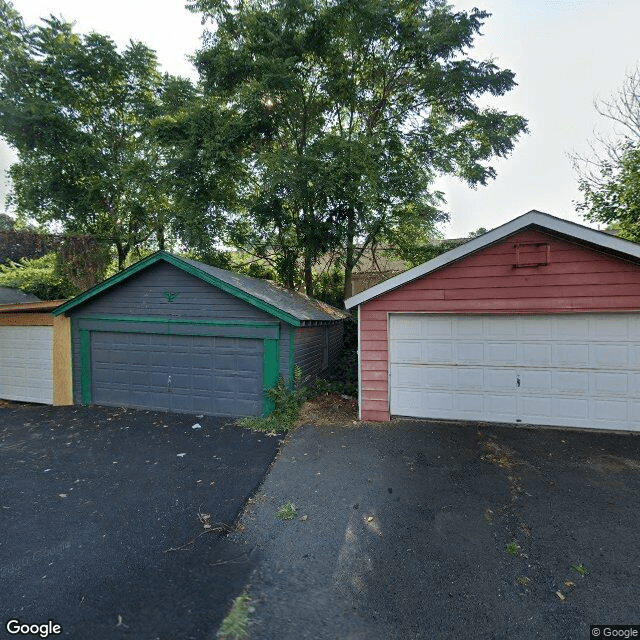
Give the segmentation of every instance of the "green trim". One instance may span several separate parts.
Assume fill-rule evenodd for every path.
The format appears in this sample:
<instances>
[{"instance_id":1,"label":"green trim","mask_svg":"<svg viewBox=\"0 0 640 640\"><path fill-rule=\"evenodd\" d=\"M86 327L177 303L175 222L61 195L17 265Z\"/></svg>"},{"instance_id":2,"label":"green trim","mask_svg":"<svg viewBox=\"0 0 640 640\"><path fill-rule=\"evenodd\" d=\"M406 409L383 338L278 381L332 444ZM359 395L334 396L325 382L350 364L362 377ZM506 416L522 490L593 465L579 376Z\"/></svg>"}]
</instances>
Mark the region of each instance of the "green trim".
<instances>
[{"instance_id":1,"label":"green trim","mask_svg":"<svg viewBox=\"0 0 640 640\"><path fill-rule=\"evenodd\" d=\"M192 333L172 333L166 330L141 329L133 329L121 328L117 329L111 328L100 329L92 328L90 329L82 329L79 331L96 332L102 332L129 334L152 335L168 335L181 336L200 337L207 338L216 337L234 339L241 339L260 340L271 339L259 336L251 335L226 334Z\"/></svg>"},{"instance_id":2,"label":"green trim","mask_svg":"<svg viewBox=\"0 0 640 640\"><path fill-rule=\"evenodd\" d=\"M263 366L263 417L269 415L274 408L274 402L266 393L268 390L273 388L277 385L279 377L279 340L273 339L264 339Z\"/></svg>"},{"instance_id":3,"label":"green trim","mask_svg":"<svg viewBox=\"0 0 640 640\"><path fill-rule=\"evenodd\" d=\"M91 373L90 338L90 331L86 330L79 330L80 356L80 364L81 398L82 405L87 405L91 403Z\"/></svg>"},{"instance_id":4,"label":"green trim","mask_svg":"<svg viewBox=\"0 0 640 640\"><path fill-rule=\"evenodd\" d=\"M223 326L264 328L272 328L279 327L279 322L249 321L232 321L198 320L188 320L148 316L78 316L77 320L94 321L140 323L186 324L191 325Z\"/></svg>"},{"instance_id":5,"label":"green trim","mask_svg":"<svg viewBox=\"0 0 640 640\"><path fill-rule=\"evenodd\" d=\"M146 268L160 261L164 261L256 307L294 326L301 326L302 322L292 315L234 286L222 281L191 265L179 258L163 251L159 251L124 270L60 306L51 313L55 316L65 313Z\"/></svg>"},{"instance_id":6,"label":"green trim","mask_svg":"<svg viewBox=\"0 0 640 640\"><path fill-rule=\"evenodd\" d=\"M294 387L295 369L295 329L289 327L289 386L292 391Z\"/></svg>"}]
</instances>

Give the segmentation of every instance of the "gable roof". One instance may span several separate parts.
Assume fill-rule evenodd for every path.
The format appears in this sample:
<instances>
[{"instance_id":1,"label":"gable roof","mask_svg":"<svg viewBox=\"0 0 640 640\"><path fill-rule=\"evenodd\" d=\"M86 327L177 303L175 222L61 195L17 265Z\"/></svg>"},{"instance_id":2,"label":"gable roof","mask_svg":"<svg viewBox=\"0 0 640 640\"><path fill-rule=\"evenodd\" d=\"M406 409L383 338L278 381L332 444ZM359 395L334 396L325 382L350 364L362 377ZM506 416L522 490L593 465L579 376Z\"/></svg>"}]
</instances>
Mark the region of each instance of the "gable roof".
<instances>
[{"instance_id":1,"label":"gable roof","mask_svg":"<svg viewBox=\"0 0 640 640\"><path fill-rule=\"evenodd\" d=\"M326 322L340 320L350 317L348 313L295 291L290 290L268 281L246 276L210 266L200 262L179 257L164 251L158 251L83 293L57 308L52 314L56 316L75 308L139 272L161 261L168 263L187 273L200 279L294 326L315 322Z\"/></svg>"},{"instance_id":2,"label":"gable roof","mask_svg":"<svg viewBox=\"0 0 640 640\"><path fill-rule=\"evenodd\" d=\"M550 231L571 240L577 240L598 249L613 253L622 258L640 259L640 245L606 233L535 210L526 213L431 260L349 298L345 302L345 307L349 309L379 296L459 260L500 241L509 236L528 228L536 228L543 231Z\"/></svg>"},{"instance_id":3,"label":"gable roof","mask_svg":"<svg viewBox=\"0 0 640 640\"><path fill-rule=\"evenodd\" d=\"M0 304L13 304L31 302L37 302L41 300L34 295L25 293L18 289L9 287L0 287Z\"/></svg>"}]
</instances>

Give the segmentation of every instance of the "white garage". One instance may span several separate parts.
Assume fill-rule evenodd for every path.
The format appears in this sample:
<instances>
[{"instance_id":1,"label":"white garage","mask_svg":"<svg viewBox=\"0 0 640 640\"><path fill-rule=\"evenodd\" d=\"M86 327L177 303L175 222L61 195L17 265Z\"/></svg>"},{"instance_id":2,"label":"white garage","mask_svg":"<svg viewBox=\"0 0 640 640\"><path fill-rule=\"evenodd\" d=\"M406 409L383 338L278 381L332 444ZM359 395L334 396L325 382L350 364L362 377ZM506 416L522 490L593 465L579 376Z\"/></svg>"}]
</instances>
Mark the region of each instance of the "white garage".
<instances>
[{"instance_id":1,"label":"white garage","mask_svg":"<svg viewBox=\"0 0 640 640\"><path fill-rule=\"evenodd\" d=\"M432 315L424 314L391 314L389 324L389 365L390 409L391 415L462 420L479 420L579 427L622 428L636 429L640 424L640 314L585 314L497 316Z\"/></svg>"},{"instance_id":2,"label":"white garage","mask_svg":"<svg viewBox=\"0 0 640 640\"><path fill-rule=\"evenodd\" d=\"M1 326L0 331L0 361L2 365L0 372L0 398L11 400L49 404L53 404L53 326Z\"/></svg>"},{"instance_id":3,"label":"white garage","mask_svg":"<svg viewBox=\"0 0 640 640\"><path fill-rule=\"evenodd\" d=\"M71 375L70 326L67 318L55 319L50 313L64 301L54 301L34 302L0 305L0 399L13 401L60 405L71 404Z\"/></svg>"},{"instance_id":4,"label":"white garage","mask_svg":"<svg viewBox=\"0 0 640 640\"><path fill-rule=\"evenodd\" d=\"M640 431L640 245L537 211L531 211L421 265L347 299L346 308L357 307L359 322L359 403L361 420L387 420L392 416Z\"/></svg>"}]
</instances>

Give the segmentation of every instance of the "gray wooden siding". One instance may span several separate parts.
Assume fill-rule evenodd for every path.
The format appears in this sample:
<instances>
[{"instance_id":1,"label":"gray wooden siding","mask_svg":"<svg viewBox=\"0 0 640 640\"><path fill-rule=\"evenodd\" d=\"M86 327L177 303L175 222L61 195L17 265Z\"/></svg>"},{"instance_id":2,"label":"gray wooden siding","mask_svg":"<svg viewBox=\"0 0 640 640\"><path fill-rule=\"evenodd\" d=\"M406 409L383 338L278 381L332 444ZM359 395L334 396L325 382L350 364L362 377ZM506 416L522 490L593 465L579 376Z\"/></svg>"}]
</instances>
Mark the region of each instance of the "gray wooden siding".
<instances>
[{"instance_id":1,"label":"gray wooden siding","mask_svg":"<svg viewBox=\"0 0 640 640\"><path fill-rule=\"evenodd\" d=\"M138 316L216 320L275 321L273 316L167 263L157 263L107 291L93 300L70 312L71 317L106 316ZM165 291L178 294L173 301L169 302L164 294Z\"/></svg>"},{"instance_id":2,"label":"gray wooden siding","mask_svg":"<svg viewBox=\"0 0 640 640\"><path fill-rule=\"evenodd\" d=\"M301 368L303 384L313 384L318 376L328 370L335 365L342 351L343 345L343 321L332 324L298 328L296 332L295 343L295 366ZM328 340L328 349L325 353L325 340Z\"/></svg>"}]
</instances>

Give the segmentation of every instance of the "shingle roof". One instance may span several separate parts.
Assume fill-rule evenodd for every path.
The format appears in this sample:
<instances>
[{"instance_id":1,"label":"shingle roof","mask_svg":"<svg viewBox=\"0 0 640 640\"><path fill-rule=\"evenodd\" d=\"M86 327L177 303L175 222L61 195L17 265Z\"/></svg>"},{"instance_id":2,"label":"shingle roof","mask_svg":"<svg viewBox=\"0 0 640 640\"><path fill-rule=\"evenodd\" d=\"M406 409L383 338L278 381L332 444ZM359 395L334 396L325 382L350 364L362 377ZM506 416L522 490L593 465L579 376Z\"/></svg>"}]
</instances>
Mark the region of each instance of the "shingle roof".
<instances>
[{"instance_id":1,"label":"shingle roof","mask_svg":"<svg viewBox=\"0 0 640 640\"><path fill-rule=\"evenodd\" d=\"M232 272L196 261L184 258L178 259L222 281L288 313L303 321L326 321L341 320L351 316L350 314L299 292L291 290L264 279L255 278Z\"/></svg>"},{"instance_id":2,"label":"shingle roof","mask_svg":"<svg viewBox=\"0 0 640 640\"><path fill-rule=\"evenodd\" d=\"M166 262L258 307L291 324L298 325L316 322L331 322L345 319L350 317L349 313L295 291L290 290L268 281L238 274L196 261L183 258L163 251L159 251L90 289L57 308L53 315L59 315L79 305L100 294L111 287L160 261Z\"/></svg>"},{"instance_id":3,"label":"shingle roof","mask_svg":"<svg viewBox=\"0 0 640 640\"><path fill-rule=\"evenodd\" d=\"M39 298L31 294L28 294L16 289L8 287L0 287L0 304L13 304L29 302L36 302L40 300Z\"/></svg>"}]
</instances>

